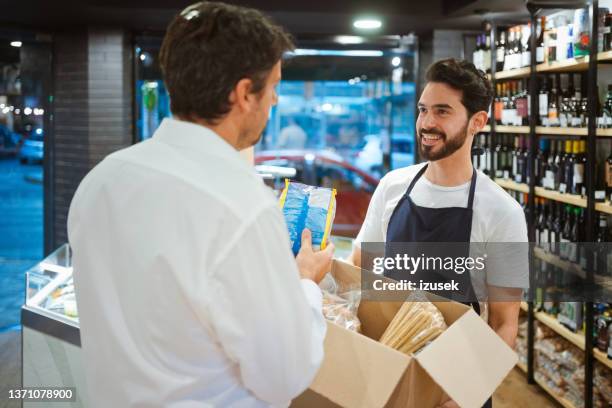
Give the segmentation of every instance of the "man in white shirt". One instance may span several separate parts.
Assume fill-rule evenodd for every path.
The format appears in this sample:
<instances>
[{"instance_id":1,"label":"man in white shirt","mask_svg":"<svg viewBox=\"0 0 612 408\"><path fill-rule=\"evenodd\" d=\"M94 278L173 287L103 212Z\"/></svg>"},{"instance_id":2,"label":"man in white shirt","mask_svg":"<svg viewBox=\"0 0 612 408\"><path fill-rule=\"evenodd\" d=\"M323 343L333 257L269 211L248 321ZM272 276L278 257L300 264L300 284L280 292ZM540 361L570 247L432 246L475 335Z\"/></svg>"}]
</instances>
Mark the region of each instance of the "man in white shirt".
<instances>
[{"instance_id":1,"label":"man in white shirt","mask_svg":"<svg viewBox=\"0 0 612 408\"><path fill-rule=\"evenodd\" d=\"M486 175L474 169L471 160L471 149L474 135L481 131L487 121L488 111L492 98L492 88L484 74L468 62L449 59L436 62L427 70L427 83L418 102L419 114L416 124L418 143L421 155L427 162L392 171L382 179L371 200L365 220L355 242L351 260L356 266L361 264L363 243L386 243L385 256L389 256L390 243L415 242L456 242L478 243L494 247L496 243L515 243L502 249L492 249L512 266L487 265L485 277L464 275L466 286L482 300L484 291L488 300L488 323L506 343L513 348L518 329L518 318L522 289L528 287L527 227L523 210L516 201ZM477 311L481 312L479 301L469 300ZM447 401L445 407L457 406L453 401Z\"/></svg>"},{"instance_id":2,"label":"man in white shirt","mask_svg":"<svg viewBox=\"0 0 612 408\"><path fill-rule=\"evenodd\" d=\"M91 171L80 184L70 208L68 224L81 329L81 337L88 388L87 406L112 407L249 407L284 406L308 387L322 362L325 323L321 310L321 293L317 284L330 266L334 246L315 254L312 249L309 231L303 233L301 250L296 259L292 256L286 226L274 197L237 151L255 144L264 129L270 108L278 100L274 89L280 80L282 54L293 47L289 36L257 11L223 4L202 2L187 8L170 23L159 55L174 119L165 119L151 139L109 156Z\"/></svg>"}]
</instances>

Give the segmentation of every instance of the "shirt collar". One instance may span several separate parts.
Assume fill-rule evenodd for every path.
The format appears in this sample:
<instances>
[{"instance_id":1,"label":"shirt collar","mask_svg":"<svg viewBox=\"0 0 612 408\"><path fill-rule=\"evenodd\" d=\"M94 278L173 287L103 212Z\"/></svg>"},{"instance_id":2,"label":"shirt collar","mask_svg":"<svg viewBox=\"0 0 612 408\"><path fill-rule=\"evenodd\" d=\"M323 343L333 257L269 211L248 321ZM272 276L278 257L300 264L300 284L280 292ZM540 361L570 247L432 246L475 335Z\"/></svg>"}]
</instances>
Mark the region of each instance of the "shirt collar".
<instances>
[{"instance_id":1,"label":"shirt collar","mask_svg":"<svg viewBox=\"0 0 612 408\"><path fill-rule=\"evenodd\" d=\"M211 154L238 160L247 164L238 151L220 136L207 127L193 123L165 117L153 136L155 141L174 146L187 149L200 151L207 154Z\"/></svg>"}]
</instances>

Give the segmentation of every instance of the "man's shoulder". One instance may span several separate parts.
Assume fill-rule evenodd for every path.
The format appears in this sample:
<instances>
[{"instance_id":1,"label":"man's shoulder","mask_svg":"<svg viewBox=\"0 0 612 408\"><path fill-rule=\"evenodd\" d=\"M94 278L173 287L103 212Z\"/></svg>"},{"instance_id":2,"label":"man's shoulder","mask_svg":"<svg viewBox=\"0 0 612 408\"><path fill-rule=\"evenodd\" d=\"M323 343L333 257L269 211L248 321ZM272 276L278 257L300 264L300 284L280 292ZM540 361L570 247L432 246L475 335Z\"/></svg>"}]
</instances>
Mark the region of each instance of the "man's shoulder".
<instances>
[{"instance_id":1,"label":"man's shoulder","mask_svg":"<svg viewBox=\"0 0 612 408\"><path fill-rule=\"evenodd\" d=\"M123 182L116 183L116 179L128 180L138 188L139 194L144 195L173 197L178 206L186 199L204 207L224 207L232 213L247 215L257 208L252 203L274 205L274 200L256 174L247 172L239 166L224 162L215 157L208 157L200 162L196 161L165 145L152 140L148 140L110 154L87 175L82 184L103 187L111 192L115 189L126 190Z\"/></svg>"},{"instance_id":2,"label":"man's shoulder","mask_svg":"<svg viewBox=\"0 0 612 408\"><path fill-rule=\"evenodd\" d=\"M484 208L487 212L495 217L499 221L511 214L515 215L519 214L523 214L523 210L520 204L513 197L494 181L482 172L479 172L478 175L475 200L475 206Z\"/></svg>"},{"instance_id":3,"label":"man's shoulder","mask_svg":"<svg viewBox=\"0 0 612 408\"><path fill-rule=\"evenodd\" d=\"M381 179L380 184L386 187L401 185L408 185L416 175L427 163L421 163L389 171L385 176Z\"/></svg>"}]
</instances>

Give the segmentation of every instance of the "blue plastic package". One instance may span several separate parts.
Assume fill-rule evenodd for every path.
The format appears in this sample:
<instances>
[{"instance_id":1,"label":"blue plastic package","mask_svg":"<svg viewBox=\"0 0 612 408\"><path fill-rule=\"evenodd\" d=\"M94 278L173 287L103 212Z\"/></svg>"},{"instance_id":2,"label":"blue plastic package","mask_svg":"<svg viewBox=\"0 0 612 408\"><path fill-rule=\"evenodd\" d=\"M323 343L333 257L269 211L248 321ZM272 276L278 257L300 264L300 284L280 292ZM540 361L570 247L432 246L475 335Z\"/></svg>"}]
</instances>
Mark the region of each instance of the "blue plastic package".
<instances>
[{"instance_id":1,"label":"blue plastic package","mask_svg":"<svg viewBox=\"0 0 612 408\"><path fill-rule=\"evenodd\" d=\"M324 249L328 242L335 214L335 189L318 187L292 182L285 180L285 187L280 197L279 203L283 213L288 229L292 250L295 256L299 252L301 245L301 235L304 228L308 228L312 233L312 245L314 250Z\"/></svg>"}]
</instances>

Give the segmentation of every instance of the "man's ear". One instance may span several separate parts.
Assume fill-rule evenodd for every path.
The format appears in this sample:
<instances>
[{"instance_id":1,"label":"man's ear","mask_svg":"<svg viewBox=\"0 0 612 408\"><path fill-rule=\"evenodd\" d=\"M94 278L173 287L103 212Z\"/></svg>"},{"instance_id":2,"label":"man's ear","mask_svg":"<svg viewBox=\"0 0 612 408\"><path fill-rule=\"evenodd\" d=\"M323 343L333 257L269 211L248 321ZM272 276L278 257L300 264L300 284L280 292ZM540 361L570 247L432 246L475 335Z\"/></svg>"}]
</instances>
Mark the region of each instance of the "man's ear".
<instances>
[{"instance_id":1,"label":"man's ear","mask_svg":"<svg viewBox=\"0 0 612 408\"><path fill-rule=\"evenodd\" d=\"M253 84L251 79L246 78L239 80L234 89L230 95L230 103L235 104L242 112L247 113L252 110L252 104L254 96L251 91Z\"/></svg>"},{"instance_id":2,"label":"man's ear","mask_svg":"<svg viewBox=\"0 0 612 408\"><path fill-rule=\"evenodd\" d=\"M479 132L483 129L486 124L488 119L488 115L487 112L483 111L479 111L472 116L471 122L472 122L469 130L471 134L475 134Z\"/></svg>"}]
</instances>

